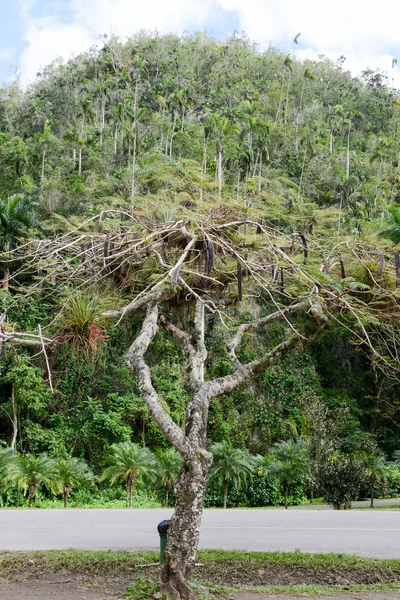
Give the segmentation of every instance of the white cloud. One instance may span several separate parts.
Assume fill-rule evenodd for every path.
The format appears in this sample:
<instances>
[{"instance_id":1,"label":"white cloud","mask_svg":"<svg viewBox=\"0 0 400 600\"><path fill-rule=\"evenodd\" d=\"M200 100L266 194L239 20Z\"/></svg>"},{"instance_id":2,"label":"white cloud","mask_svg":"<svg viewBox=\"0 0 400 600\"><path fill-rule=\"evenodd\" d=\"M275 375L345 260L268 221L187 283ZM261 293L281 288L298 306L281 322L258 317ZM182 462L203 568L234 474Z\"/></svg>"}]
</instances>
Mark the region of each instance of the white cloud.
<instances>
[{"instance_id":1,"label":"white cloud","mask_svg":"<svg viewBox=\"0 0 400 600\"><path fill-rule=\"evenodd\" d=\"M292 40L297 33L301 32L300 42L303 48L303 57L305 51L317 57L321 53L335 60L343 54L347 59L346 66L357 74L368 67L391 71L392 58L398 54L400 60L400 39L398 33L398 24L400 20L400 3L395 0L382 0L378 5L371 0L338 0L331 2L316 0L245 0L218 0L225 10L235 11L239 18L241 26L252 39L265 45L269 43L282 46L289 52L292 48ZM400 84L399 74L397 71L398 83ZM297 56L302 55L296 50Z\"/></svg>"},{"instance_id":2,"label":"white cloud","mask_svg":"<svg viewBox=\"0 0 400 600\"><path fill-rule=\"evenodd\" d=\"M213 7L213 0L203 0L200 5L198 0L172 0L168 3L164 0L70 0L69 7L74 15L72 21L67 24L63 23L54 15L47 18L37 18L27 17L30 0L25 0L23 10L26 21L26 30L23 38L29 43L21 56L20 66L22 82L26 84L33 80L38 70L58 57L66 59L85 50L95 43L99 35L112 32L121 36L128 36L141 29L181 33L189 27L203 28L206 24L207 17Z\"/></svg>"},{"instance_id":3,"label":"white cloud","mask_svg":"<svg viewBox=\"0 0 400 600\"><path fill-rule=\"evenodd\" d=\"M237 16L241 30L245 30L249 37L265 46L270 42L291 51L293 36L301 30L301 47L297 51L298 56L304 55L306 51L316 56L322 54L335 59L342 55L347 57L346 65L357 74L368 66L391 71L392 53L400 55L400 39L398 35L398 24L400 20L400 4L395 0L382 0L378 6L370 0L337 0L333 3L319 0L223 0L119 0L70 0L66 4L73 15L70 24L62 23L55 14L43 19L28 17L35 0L21 0L23 4L23 16L26 22L25 40L29 43L21 58L22 81L32 80L37 70L58 56L65 58L83 51L96 41L98 35L112 31L118 35L127 36L141 29L180 33L187 29L213 29L212 18L222 10Z\"/></svg>"},{"instance_id":4,"label":"white cloud","mask_svg":"<svg viewBox=\"0 0 400 600\"><path fill-rule=\"evenodd\" d=\"M34 80L36 74L39 70L59 57L66 59L87 49L93 44L93 38L91 33L83 28L75 24L61 24L55 19L38 19L32 21L29 25L24 36L29 45L21 55L20 62L21 78L23 83L28 83Z\"/></svg>"}]
</instances>

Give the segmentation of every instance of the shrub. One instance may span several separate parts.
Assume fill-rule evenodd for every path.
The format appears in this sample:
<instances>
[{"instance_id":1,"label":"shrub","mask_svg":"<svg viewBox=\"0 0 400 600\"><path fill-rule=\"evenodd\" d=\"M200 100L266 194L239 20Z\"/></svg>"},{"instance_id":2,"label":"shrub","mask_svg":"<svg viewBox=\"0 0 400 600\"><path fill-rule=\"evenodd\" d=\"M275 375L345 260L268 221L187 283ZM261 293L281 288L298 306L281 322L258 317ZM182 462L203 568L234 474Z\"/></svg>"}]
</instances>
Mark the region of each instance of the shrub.
<instances>
[{"instance_id":1,"label":"shrub","mask_svg":"<svg viewBox=\"0 0 400 600\"><path fill-rule=\"evenodd\" d=\"M365 470L362 462L351 456L341 455L335 455L324 464L320 466L319 475L320 473L320 482L326 501L337 510L351 508L351 502L357 499L362 484L365 479Z\"/></svg>"}]
</instances>

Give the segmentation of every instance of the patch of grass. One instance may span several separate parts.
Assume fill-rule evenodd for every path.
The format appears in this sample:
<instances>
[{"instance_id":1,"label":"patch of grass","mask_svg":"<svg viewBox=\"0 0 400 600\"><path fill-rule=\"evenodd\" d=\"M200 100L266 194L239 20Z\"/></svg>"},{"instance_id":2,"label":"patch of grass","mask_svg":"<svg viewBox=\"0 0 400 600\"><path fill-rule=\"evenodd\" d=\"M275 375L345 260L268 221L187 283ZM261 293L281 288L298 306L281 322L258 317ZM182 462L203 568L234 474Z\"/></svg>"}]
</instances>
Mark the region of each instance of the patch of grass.
<instances>
[{"instance_id":1,"label":"patch of grass","mask_svg":"<svg viewBox=\"0 0 400 600\"><path fill-rule=\"evenodd\" d=\"M250 590L274 593L278 591L285 593L347 590L356 591L363 589L377 590L384 589L400 589L400 559L387 560L367 558L341 554L304 554L300 552L285 553L277 552L253 552L210 550L203 550L198 553L198 562L193 574L195 582L199 583L199 594L202 593L203 586L207 586L212 595L223 595L230 591ZM89 551L68 550L68 551L0 552L0 579L10 579L22 573L31 577L39 577L46 574L58 572L94 577L109 576L127 576L133 581L130 598L134 598L143 582L157 580L159 552L155 551Z\"/></svg>"},{"instance_id":2,"label":"patch of grass","mask_svg":"<svg viewBox=\"0 0 400 600\"><path fill-rule=\"evenodd\" d=\"M336 595L340 593L374 592L382 592L396 590L400 589L400 583L396 584L357 585L345 586L299 585L275 586L241 587L234 588L227 586L208 584L203 582L202 585L208 587L211 594L224 597L230 597L241 592L245 592L269 594L284 594L288 595L295 594L303 594L307 596L330 595Z\"/></svg>"},{"instance_id":3,"label":"patch of grass","mask_svg":"<svg viewBox=\"0 0 400 600\"><path fill-rule=\"evenodd\" d=\"M379 510L400 510L400 505L398 504L394 504L394 505L374 506L372 509L370 506L354 507L354 509L359 510L368 510L372 511Z\"/></svg>"},{"instance_id":4,"label":"patch of grass","mask_svg":"<svg viewBox=\"0 0 400 600\"><path fill-rule=\"evenodd\" d=\"M355 592L372 592L397 590L400 589L400 583L398 584L387 584L363 585L337 586L330 586L312 585L304 586L292 585L279 587L275 586L248 588L244 591L250 591L254 593L285 594L326 595L336 595L341 592L350 593Z\"/></svg>"},{"instance_id":5,"label":"patch of grass","mask_svg":"<svg viewBox=\"0 0 400 600\"><path fill-rule=\"evenodd\" d=\"M378 559L340 553L322 554L303 553L299 551L291 552L250 552L239 550L200 550L198 554L198 562L225 563L240 560L243 565L247 565L253 567L259 564L284 565L304 565L308 566L313 565L324 567L331 565L339 567L344 566L362 566L366 568L372 568L378 565L397 569L400 573L400 559Z\"/></svg>"},{"instance_id":6,"label":"patch of grass","mask_svg":"<svg viewBox=\"0 0 400 600\"><path fill-rule=\"evenodd\" d=\"M28 572L32 575L38 576L43 574L64 571L82 574L99 575L104 574L119 575L136 573L137 571L152 567L145 566L158 564L159 552L151 551L130 552L126 551L91 551L67 550L60 551L9 552L0 552L0 577L8 577L20 572Z\"/></svg>"}]
</instances>

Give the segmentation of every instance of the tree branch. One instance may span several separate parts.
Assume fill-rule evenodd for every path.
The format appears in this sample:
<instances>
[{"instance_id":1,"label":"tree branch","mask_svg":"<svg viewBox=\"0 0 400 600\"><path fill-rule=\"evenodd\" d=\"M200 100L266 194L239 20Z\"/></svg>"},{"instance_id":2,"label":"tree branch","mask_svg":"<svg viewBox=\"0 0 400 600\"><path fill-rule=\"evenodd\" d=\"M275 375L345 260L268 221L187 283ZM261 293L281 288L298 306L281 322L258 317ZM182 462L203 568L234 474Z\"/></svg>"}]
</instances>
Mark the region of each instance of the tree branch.
<instances>
[{"instance_id":1,"label":"tree branch","mask_svg":"<svg viewBox=\"0 0 400 600\"><path fill-rule=\"evenodd\" d=\"M144 306L153 303L157 303L162 301L171 299L177 292L171 288L163 289L152 289L148 292L144 294L140 294L133 299L130 303L123 308L118 310L109 310L102 313L102 317L120 317L122 318L127 315L138 310Z\"/></svg>"},{"instance_id":2,"label":"tree branch","mask_svg":"<svg viewBox=\"0 0 400 600\"><path fill-rule=\"evenodd\" d=\"M204 340L204 317L205 307L201 299L197 299L195 311L195 326L196 334L195 346L193 343L193 337L188 333L182 330L175 325L168 321L164 314L160 316L160 322L166 330L170 332L178 343L182 345L189 357L190 371L189 382L193 392L197 391L204 380L204 363L207 357L207 352Z\"/></svg>"},{"instance_id":3,"label":"tree branch","mask_svg":"<svg viewBox=\"0 0 400 600\"><path fill-rule=\"evenodd\" d=\"M208 388L208 393L210 398L231 392L241 384L255 374L261 372L277 363L282 357L301 343L301 339L297 336L293 336L278 345L271 351L261 358L240 366L230 375L210 381L205 384ZM310 311L315 320L317 326L315 330L306 336L307 343L311 341L324 329L329 319L324 315L322 307L320 303L315 303L311 306Z\"/></svg>"},{"instance_id":4,"label":"tree branch","mask_svg":"<svg viewBox=\"0 0 400 600\"><path fill-rule=\"evenodd\" d=\"M232 362L236 368L240 368L241 364L236 355L236 348L241 342L244 334L255 330L262 327L275 320L286 317L291 314L305 308L309 305L308 301L304 301L292 305L286 308L282 309L249 323L240 325L236 333L232 338L228 346L229 355Z\"/></svg>"},{"instance_id":5,"label":"tree branch","mask_svg":"<svg viewBox=\"0 0 400 600\"><path fill-rule=\"evenodd\" d=\"M157 320L158 320L158 304L148 303L145 317L139 334L130 347L125 357L125 361L130 369L137 374L139 390L149 410L155 421L168 439L184 457L192 454L193 452L186 437L178 426L172 419L163 407L156 391L153 386L150 369L144 359L144 355L158 330Z\"/></svg>"}]
</instances>

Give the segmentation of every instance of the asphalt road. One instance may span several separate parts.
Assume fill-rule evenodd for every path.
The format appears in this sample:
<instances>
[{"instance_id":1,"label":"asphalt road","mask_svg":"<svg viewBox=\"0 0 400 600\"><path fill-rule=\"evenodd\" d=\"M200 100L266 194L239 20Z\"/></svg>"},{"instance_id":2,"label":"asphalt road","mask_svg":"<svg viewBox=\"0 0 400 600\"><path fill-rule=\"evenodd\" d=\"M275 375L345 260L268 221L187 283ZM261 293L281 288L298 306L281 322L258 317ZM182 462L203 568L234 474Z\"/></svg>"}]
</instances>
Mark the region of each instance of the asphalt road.
<instances>
[{"instance_id":1,"label":"asphalt road","mask_svg":"<svg viewBox=\"0 0 400 600\"><path fill-rule=\"evenodd\" d=\"M275 551L335 552L385 558L400 558L400 511L327 511L305 510L298 511L272 510L230 510L206 510L202 522L200 544L201 548L214 548L268 551ZM0 510L0 550L37 550L74 548L79 549L121 549L158 548L159 542L156 526L162 520L170 517L172 511L163 509L126 510L120 509L70 509L66 510Z\"/></svg>"}]
</instances>

